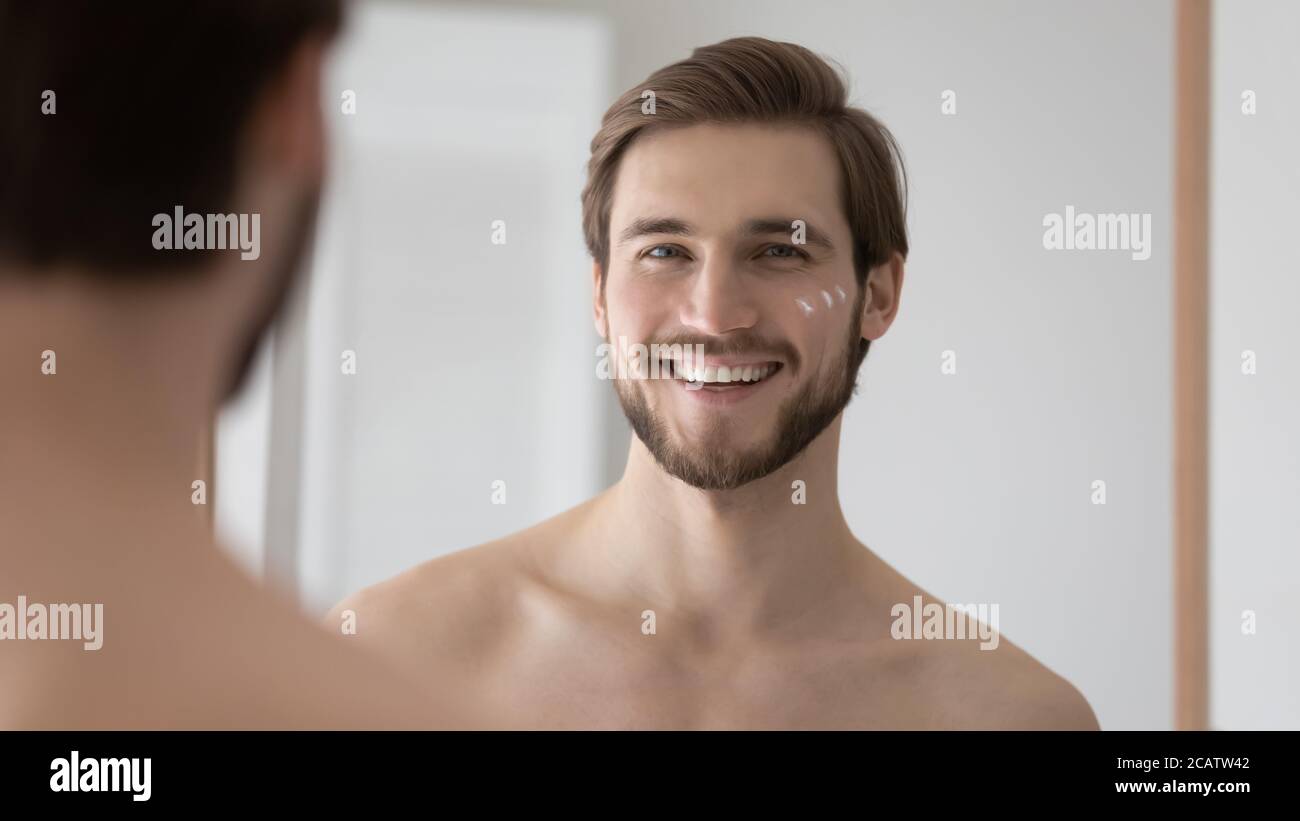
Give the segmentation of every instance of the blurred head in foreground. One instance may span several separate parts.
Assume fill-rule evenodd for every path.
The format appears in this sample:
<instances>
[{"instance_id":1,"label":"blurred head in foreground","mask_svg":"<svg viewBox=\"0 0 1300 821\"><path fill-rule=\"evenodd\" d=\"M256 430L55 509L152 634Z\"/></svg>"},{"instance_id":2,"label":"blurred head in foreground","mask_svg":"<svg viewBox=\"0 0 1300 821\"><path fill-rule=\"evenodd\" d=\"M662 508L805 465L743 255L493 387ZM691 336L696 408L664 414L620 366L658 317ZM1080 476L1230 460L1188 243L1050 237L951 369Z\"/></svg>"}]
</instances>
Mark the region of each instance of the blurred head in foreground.
<instances>
[{"instance_id":1,"label":"blurred head in foreground","mask_svg":"<svg viewBox=\"0 0 1300 821\"><path fill-rule=\"evenodd\" d=\"M50 3L0 0L0 152L8 169L0 179L0 289L28 309L63 316L97 316L106 345L128 335L133 345L167 347L211 384L212 401L223 399L241 385L258 342L284 302L311 235L325 166L325 128L320 93L323 55L341 20L338 0L159 0L124 6L87 0ZM207 393L200 382L189 389Z\"/></svg>"}]
</instances>

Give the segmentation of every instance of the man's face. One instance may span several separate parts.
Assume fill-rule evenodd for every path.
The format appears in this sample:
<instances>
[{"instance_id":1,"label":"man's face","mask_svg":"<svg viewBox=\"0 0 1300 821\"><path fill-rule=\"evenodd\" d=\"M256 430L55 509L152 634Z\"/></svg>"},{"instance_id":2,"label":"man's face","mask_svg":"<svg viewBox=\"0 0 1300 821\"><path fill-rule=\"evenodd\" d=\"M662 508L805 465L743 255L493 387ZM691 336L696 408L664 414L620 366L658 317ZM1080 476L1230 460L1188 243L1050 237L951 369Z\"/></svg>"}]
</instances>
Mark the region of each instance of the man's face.
<instances>
[{"instance_id":1,"label":"man's face","mask_svg":"<svg viewBox=\"0 0 1300 821\"><path fill-rule=\"evenodd\" d=\"M616 393L635 432L666 472L701 489L731 489L767 475L793 459L831 423L851 398L855 386L864 294L855 277L850 230L840 205L840 166L828 140L807 128L748 125L694 125L644 134L624 153L616 180L609 227L610 257L603 294L597 298L597 326L617 352L620 343L704 345L703 379L688 380L674 363L674 378L615 380Z\"/></svg>"}]
</instances>

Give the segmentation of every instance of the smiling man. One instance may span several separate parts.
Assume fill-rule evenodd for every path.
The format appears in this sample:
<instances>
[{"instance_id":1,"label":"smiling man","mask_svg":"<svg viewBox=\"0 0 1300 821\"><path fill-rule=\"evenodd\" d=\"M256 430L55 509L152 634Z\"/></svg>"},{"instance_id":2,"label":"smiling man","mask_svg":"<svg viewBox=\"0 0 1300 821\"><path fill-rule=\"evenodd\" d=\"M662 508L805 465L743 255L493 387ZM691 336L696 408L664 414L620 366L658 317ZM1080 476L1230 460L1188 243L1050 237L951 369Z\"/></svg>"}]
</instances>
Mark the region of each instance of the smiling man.
<instances>
[{"instance_id":1,"label":"smiling man","mask_svg":"<svg viewBox=\"0 0 1300 821\"><path fill-rule=\"evenodd\" d=\"M1093 713L1077 690L1008 641L979 641L973 624L965 636L902 634L899 607L951 612L857 541L845 521L836 490L840 427L868 346L887 331L898 312L907 248L902 164L890 133L866 112L847 106L845 84L828 64L801 46L743 37L700 49L629 90L609 109L593 142L583 203L596 329L616 351L615 339L705 353L666 362L668 378L615 378L616 393L634 432L623 479L598 497L517 535L431 561L345 601L327 619L335 628L343 610L355 610L361 638L441 687L450 676L508 727L593 728L1097 728Z\"/></svg>"}]
</instances>

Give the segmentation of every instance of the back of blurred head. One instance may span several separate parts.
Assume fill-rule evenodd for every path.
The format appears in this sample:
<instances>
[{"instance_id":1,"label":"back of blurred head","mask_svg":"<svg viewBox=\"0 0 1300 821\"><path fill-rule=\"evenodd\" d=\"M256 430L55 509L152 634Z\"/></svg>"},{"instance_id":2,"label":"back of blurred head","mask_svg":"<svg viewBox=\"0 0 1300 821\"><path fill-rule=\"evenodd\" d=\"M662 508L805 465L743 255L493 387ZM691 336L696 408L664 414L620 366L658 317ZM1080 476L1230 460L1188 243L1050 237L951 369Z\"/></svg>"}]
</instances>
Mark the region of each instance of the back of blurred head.
<instances>
[{"instance_id":1,"label":"back of blurred head","mask_svg":"<svg viewBox=\"0 0 1300 821\"><path fill-rule=\"evenodd\" d=\"M259 341L284 303L312 233L325 167L325 126L319 98L323 56L341 21L340 0L151 0L127 4L82 0L0 0L0 155L7 172L0 176L0 285L36 294L55 288L121 310L121 323L147 321L136 333L202 336L225 396L239 390ZM184 215L259 215L259 251L256 258L234 249L155 248L159 214L172 218L179 207ZM162 312L179 321L148 322ZM154 313L132 315L133 304Z\"/></svg>"}]
</instances>

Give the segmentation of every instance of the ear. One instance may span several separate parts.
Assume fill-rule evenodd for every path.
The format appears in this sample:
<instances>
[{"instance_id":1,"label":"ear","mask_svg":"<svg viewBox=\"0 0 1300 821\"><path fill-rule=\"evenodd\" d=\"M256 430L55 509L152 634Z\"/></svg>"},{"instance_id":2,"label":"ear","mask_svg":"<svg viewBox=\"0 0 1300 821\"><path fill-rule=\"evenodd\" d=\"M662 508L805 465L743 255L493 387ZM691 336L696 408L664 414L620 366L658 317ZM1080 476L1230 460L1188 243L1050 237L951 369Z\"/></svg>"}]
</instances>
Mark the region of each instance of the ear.
<instances>
[{"instance_id":1,"label":"ear","mask_svg":"<svg viewBox=\"0 0 1300 821\"><path fill-rule=\"evenodd\" d=\"M326 159L326 131L321 99L322 79L328 42L323 35L309 35L299 42L285 60L279 71L265 87L254 106L249 131L253 154L262 169L317 181L323 176Z\"/></svg>"},{"instance_id":2,"label":"ear","mask_svg":"<svg viewBox=\"0 0 1300 821\"><path fill-rule=\"evenodd\" d=\"M861 321L861 331L862 337L873 341L883 336L892 324L898 309L904 277L905 260L900 253L894 252L890 259L870 271L864 286L867 290L864 300Z\"/></svg>"},{"instance_id":3,"label":"ear","mask_svg":"<svg viewBox=\"0 0 1300 821\"><path fill-rule=\"evenodd\" d=\"M608 320L602 290L602 271L599 261L592 260L592 298L594 326L601 339L606 339L608 330Z\"/></svg>"}]
</instances>

